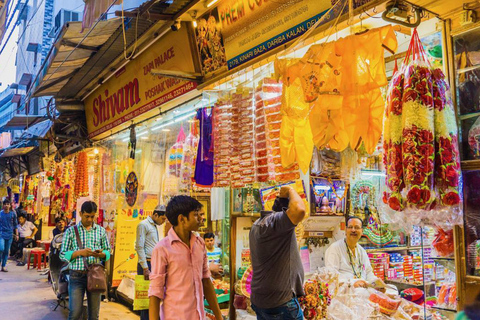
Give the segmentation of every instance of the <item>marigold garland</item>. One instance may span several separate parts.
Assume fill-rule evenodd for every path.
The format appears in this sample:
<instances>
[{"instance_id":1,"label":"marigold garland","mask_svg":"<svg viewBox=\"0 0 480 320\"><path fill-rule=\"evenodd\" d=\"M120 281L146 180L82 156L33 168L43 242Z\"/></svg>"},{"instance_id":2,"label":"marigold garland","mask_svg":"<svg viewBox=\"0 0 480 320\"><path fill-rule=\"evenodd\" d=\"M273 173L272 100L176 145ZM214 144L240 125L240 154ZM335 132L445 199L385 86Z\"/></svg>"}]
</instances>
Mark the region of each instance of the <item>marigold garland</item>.
<instances>
[{"instance_id":1,"label":"marigold garland","mask_svg":"<svg viewBox=\"0 0 480 320\"><path fill-rule=\"evenodd\" d=\"M389 192L385 192L383 200L392 209L396 211L409 210L432 210L440 206L444 207L458 205L460 201L459 188L460 162L459 157L457 128L453 106L449 93L449 89L443 73L440 69L431 67L424 56L423 49L415 29L407 59L411 53L416 60L410 64L405 65L400 71L394 74L387 93L387 105L384 122L384 162L387 174L386 181Z\"/></svg>"}]
</instances>

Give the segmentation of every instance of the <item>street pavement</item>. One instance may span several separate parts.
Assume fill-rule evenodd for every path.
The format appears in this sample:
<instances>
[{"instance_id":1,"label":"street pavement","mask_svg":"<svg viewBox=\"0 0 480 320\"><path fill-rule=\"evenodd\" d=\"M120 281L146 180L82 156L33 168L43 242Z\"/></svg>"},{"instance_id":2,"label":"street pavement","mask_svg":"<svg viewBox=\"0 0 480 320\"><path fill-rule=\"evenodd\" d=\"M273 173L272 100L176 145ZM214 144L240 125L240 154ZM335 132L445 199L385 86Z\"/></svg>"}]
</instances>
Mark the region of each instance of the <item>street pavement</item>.
<instances>
[{"instance_id":1,"label":"street pavement","mask_svg":"<svg viewBox=\"0 0 480 320\"><path fill-rule=\"evenodd\" d=\"M57 311L52 311L56 305L55 295L50 284L47 282L47 275L43 275L35 269L27 270L27 266L22 267L16 266L16 262L9 260L7 265L8 273L0 272L0 320L64 320L68 318L68 310L58 306ZM139 320L139 317L128 308L121 304L113 302L102 302L100 312L99 320Z\"/></svg>"}]
</instances>

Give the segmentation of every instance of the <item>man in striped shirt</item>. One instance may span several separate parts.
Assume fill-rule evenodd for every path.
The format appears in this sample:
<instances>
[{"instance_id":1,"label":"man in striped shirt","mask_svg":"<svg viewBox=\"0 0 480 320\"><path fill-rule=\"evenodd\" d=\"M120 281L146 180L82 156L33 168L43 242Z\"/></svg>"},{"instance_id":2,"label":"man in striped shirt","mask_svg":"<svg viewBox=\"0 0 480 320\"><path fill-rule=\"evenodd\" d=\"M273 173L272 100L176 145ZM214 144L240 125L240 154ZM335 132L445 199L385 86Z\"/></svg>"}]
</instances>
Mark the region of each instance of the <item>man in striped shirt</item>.
<instances>
[{"instance_id":1,"label":"man in striped shirt","mask_svg":"<svg viewBox=\"0 0 480 320\"><path fill-rule=\"evenodd\" d=\"M82 204L80 213L81 221L76 225L78 229L79 235L84 249L80 249L75 234L75 227L71 227L65 231L60 254L60 258L68 262L70 271L69 286L69 320L77 320L82 319L83 303L85 292L87 293L88 309L88 320L98 320L101 297L101 293L93 293L87 292L87 272L84 264L83 257L85 257L88 265L103 261L107 261L110 257L110 246L105 229L94 222L97 211L97 206L95 202L91 201L87 201Z\"/></svg>"},{"instance_id":2,"label":"man in striped shirt","mask_svg":"<svg viewBox=\"0 0 480 320\"><path fill-rule=\"evenodd\" d=\"M221 260L222 250L215 246L215 235L212 233L204 233L204 239L207 253L207 257L209 266L209 270L211 271L213 277L216 278L220 277L223 273L223 268L221 264Z\"/></svg>"}]
</instances>

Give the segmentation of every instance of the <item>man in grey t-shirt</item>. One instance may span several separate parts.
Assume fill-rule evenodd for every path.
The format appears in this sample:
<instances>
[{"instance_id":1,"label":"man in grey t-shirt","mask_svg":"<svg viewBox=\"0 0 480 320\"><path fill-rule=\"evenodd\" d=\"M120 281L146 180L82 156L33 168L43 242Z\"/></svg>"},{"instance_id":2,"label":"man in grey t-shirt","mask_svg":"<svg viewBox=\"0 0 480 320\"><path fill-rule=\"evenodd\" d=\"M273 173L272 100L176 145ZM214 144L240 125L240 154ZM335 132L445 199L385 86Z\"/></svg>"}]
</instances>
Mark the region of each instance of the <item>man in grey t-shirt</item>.
<instances>
[{"instance_id":1,"label":"man in grey t-shirt","mask_svg":"<svg viewBox=\"0 0 480 320\"><path fill-rule=\"evenodd\" d=\"M261 218L254 223L250 232L250 247L253 272L251 288L252 292L251 296L252 308L256 312L258 320L280 319L285 320L303 320L303 314L299 304L297 298L304 295L303 284L304 274L295 234L295 226L304 219L306 211L304 202L295 190L290 187L282 187L279 196L276 200L273 209L279 212L267 211L262 211Z\"/></svg>"}]
</instances>

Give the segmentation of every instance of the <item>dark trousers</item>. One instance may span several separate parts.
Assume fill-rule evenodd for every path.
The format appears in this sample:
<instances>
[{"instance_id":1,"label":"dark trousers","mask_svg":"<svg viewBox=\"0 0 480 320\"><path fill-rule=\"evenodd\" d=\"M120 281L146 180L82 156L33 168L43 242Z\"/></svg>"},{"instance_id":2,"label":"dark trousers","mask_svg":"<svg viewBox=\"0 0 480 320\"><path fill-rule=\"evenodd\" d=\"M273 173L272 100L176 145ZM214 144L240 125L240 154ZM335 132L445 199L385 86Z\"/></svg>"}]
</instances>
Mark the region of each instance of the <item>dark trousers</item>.
<instances>
[{"instance_id":1,"label":"dark trousers","mask_svg":"<svg viewBox=\"0 0 480 320\"><path fill-rule=\"evenodd\" d=\"M303 313L297 298L293 298L293 299L282 305L274 308L270 308L266 309L257 307L252 304L252 309L256 312L257 320L303 320Z\"/></svg>"},{"instance_id":2,"label":"dark trousers","mask_svg":"<svg viewBox=\"0 0 480 320\"><path fill-rule=\"evenodd\" d=\"M147 309L140 311L140 319L143 320L149 320L149 310ZM137 264L137 274L139 275L143 275L143 267L139 264ZM147 261L148 268L151 272L151 262L149 261Z\"/></svg>"},{"instance_id":3,"label":"dark trousers","mask_svg":"<svg viewBox=\"0 0 480 320\"><path fill-rule=\"evenodd\" d=\"M99 320L99 314L101 298L102 293L91 293L87 291L87 274L84 272L78 272L70 269L69 286L69 313L68 320L81 320L83 312L83 303L85 292L87 296L87 300L88 320Z\"/></svg>"},{"instance_id":4,"label":"dark trousers","mask_svg":"<svg viewBox=\"0 0 480 320\"><path fill-rule=\"evenodd\" d=\"M33 239L19 238L19 240L17 242L18 251L16 252L16 256L19 258L21 258L23 254L23 249L28 247L32 247L33 245L34 240Z\"/></svg>"}]
</instances>

